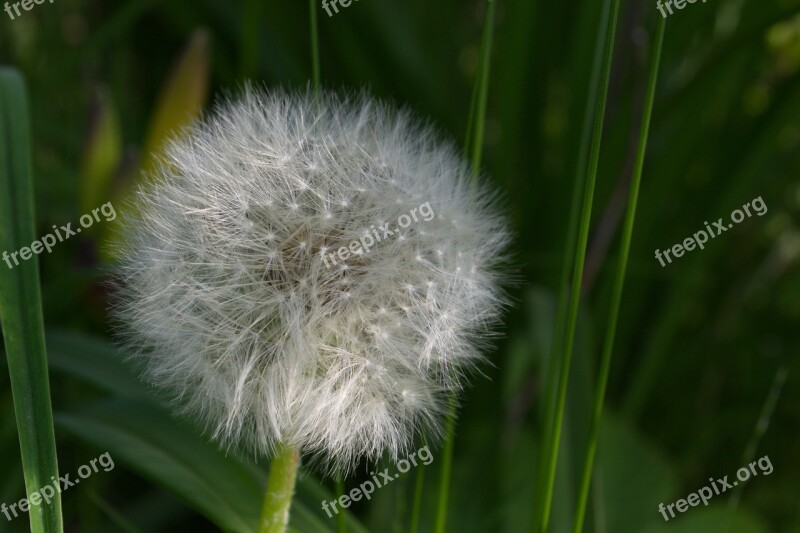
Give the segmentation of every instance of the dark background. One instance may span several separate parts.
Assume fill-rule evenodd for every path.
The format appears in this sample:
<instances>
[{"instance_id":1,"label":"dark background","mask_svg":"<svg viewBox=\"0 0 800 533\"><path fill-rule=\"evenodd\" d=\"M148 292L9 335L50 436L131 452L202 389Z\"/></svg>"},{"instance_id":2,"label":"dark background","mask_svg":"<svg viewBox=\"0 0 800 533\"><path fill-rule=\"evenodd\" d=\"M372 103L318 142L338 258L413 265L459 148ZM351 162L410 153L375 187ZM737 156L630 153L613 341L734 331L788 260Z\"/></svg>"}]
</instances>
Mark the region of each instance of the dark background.
<instances>
[{"instance_id":1,"label":"dark background","mask_svg":"<svg viewBox=\"0 0 800 533\"><path fill-rule=\"evenodd\" d=\"M720 531L731 494L716 497L708 509L695 508L666 524L656 510L659 502L670 503L766 454L775 471L745 483L737 509L728 512L730 532L800 531L800 363L800 279L797 274L800 248L800 3L796 0L714 1L689 5L669 18L616 347L587 530L613 532ZM57 0L38 5L15 20L0 12L0 63L18 66L28 78L33 125L37 212L41 235L110 200L118 207L168 129L225 94L235 94L247 80L273 86L304 87L311 77L308 5L300 1L218 0ZM450 531L530 531L541 421L543 366L548 358L601 1L499 0L486 133L485 170L505 195L517 238L514 247L522 283L511 291L517 301L489 366L465 395L457 432L450 518ZM116 381L93 363L111 353L103 282L108 258L98 251L113 234L113 222L102 222L92 233L67 241L40 258L46 323L51 339L51 377L61 472L70 472L108 450L118 466L63 494L67 531L209 531L217 529L219 509L185 489L162 455L185 456L186 467L212 479L218 472L187 450L203 440L198 430L174 423L148 400L131 400L140 385L131 377ZM332 17L319 10L322 79L327 88L362 88L415 109L460 143L465 131L484 13L481 1L359 0ZM647 62L658 15L654 2L623 1L617 37L569 401L554 507L553 531L568 531L584 443L596 366L606 326L610 292L645 89ZM351 509L369 531L407 531L416 469ZM0 366L0 502L12 503L25 496L6 366ZM769 209L663 268L653 256L759 196ZM327 531L337 525L321 512L315 490L335 487L312 471L305 473L299 498ZM432 530L441 448L434 446L434 463L426 469L422 531ZM8 525L0 518L0 530L26 531L25 518ZM770 423L764 432L755 428L763 412ZM769 394L780 395L770 411Z\"/></svg>"}]
</instances>

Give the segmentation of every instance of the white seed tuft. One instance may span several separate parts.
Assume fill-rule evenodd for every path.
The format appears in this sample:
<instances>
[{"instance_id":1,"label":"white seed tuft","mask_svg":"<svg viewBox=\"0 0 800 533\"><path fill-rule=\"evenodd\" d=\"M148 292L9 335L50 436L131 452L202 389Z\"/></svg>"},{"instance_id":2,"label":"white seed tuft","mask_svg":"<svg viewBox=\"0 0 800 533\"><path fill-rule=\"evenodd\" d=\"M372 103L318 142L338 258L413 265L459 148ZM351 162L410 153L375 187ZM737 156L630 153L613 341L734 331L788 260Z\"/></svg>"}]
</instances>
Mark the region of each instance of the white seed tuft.
<instances>
[{"instance_id":1,"label":"white seed tuft","mask_svg":"<svg viewBox=\"0 0 800 533\"><path fill-rule=\"evenodd\" d=\"M269 454L280 441L325 462L328 470L351 468L362 456L374 460L386 452L396 459L409 451L416 435L439 436L449 391L460 390L469 371L478 363L506 300L499 286L509 235L496 207L496 197L483 185L474 185L456 150L410 114L369 98L247 89L242 98L225 104L170 145L163 165L136 197L135 216L127 220L113 312L127 347L144 361L145 377L185 411L197 417L221 444ZM436 215L376 243L371 249L328 268L322 259L371 233L364 229L395 221L427 202Z\"/></svg>"}]
</instances>

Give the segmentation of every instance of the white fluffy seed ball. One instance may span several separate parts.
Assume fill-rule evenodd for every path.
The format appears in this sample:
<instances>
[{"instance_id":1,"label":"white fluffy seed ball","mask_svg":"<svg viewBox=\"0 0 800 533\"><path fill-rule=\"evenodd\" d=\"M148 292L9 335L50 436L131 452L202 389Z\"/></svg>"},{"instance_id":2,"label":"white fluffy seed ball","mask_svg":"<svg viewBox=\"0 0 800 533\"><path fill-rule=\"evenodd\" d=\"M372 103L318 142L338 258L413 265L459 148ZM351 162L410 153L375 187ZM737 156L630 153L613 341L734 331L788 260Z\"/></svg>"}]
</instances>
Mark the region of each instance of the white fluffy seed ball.
<instances>
[{"instance_id":1,"label":"white fluffy seed ball","mask_svg":"<svg viewBox=\"0 0 800 533\"><path fill-rule=\"evenodd\" d=\"M477 362L506 301L500 286L509 232L486 185L475 185L458 152L427 124L365 95L349 97L328 93L247 90L240 99L226 103L171 144L162 167L136 195L134 215L127 219L113 311L126 346L144 362L146 379L171 398L180 409L197 417L221 444L269 454L280 441L326 463L328 469L349 469L362 457L374 460L386 452L395 459L408 451L419 431L429 437L439 435L449 391L461 388L466 374ZM368 234L375 242L367 251Z\"/></svg>"}]
</instances>

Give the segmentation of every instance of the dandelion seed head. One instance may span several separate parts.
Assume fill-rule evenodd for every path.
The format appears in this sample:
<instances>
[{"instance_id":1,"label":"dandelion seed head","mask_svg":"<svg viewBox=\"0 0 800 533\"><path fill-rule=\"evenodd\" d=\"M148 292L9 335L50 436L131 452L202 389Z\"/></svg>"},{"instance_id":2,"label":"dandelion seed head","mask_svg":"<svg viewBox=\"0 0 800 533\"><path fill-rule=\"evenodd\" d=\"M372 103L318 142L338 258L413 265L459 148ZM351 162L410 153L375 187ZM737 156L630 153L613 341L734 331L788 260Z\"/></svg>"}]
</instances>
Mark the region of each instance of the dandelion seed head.
<instances>
[{"instance_id":1,"label":"dandelion seed head","mask_svg":"<svg viewBox=\"0 0 800 533\"><path fill-rule=\"evenodd\" d=\"M269 454L280 441L324 463L329 471L351 469L361 457L374 460L386 453L396 458L407 452L420 432L429 438L440 436L448 394L460 389L478 363L507 300L500 287L509 234L497 208L497 197L484 185L475 185L455 148L411 114L365 96L271 92L248 88L240 99L228 101L169 145L164 163L134 200L136 216L127 217L112 311L124 343L144 364L146 379L171 398L180 409L197 417L221 445ZM419 221L399 238L387 238L362 253L326 267L325 256L371 234L363 229L396 221L426 201L437 216ZM463 276L461 264L472 272Z\"/></svg>"}]
</instances>

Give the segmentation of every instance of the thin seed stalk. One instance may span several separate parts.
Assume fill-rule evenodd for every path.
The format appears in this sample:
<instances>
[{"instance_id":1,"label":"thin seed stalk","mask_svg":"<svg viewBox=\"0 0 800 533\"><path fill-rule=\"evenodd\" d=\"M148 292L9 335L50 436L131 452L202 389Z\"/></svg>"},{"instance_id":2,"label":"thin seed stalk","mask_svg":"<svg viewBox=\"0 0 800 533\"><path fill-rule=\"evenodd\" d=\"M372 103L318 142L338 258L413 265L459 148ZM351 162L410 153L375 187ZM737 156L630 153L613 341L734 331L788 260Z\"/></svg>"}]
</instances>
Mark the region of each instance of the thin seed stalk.
<instances>
[{"instance_id":1,"label":"thin seed stalk","mask_svg":"<svg viewBox=\"0 0 800 533\"><path fill-rule=\"evenodd\" d=\"M420 466L417 473L415 485L415 493L411 518L410 533L418 533L422 504L422 497L424 486L425 470L425 466Z\"/></svg>"},{"instance_id":2,"label":"thin seed stalk","mask_svg":"<svg viewBox=\"0 0 800 533\"><path fill-rule=\"evenodd\" d=\"M448 501L451 477L455 433L456 417L456 404L455 399L451 397L449 404L449 410L446 425L446 436L444 448L441 472L440 487L438 498L435 528L435 533L444 533L446 529Z\"/></svg>"},{"instance_id":3,"label":"thin seed stalk","mask_svg":"<svg viewBox=\"0 0 800 533\"><path fill-rule=\"evenodd\" d=\"M548 527L554 488L560 441L566 404L566 399L580 297L580 290L582 279L590 226L595 185L597 176L605 113L613 56L613 52L620 1L612 0L612 7L604 45L603 71L600 83L601 91L595 110L589 166L585 183L578 244L572 278L567 326L559 379L553 431L550 436L547 449L546 480L543 498L542 514L539 521L539 532L545 533Z\"/></svg>"},{"instance_id":4,"label":"thin seed stalk","mask_svg":"<svg viewBox=\"0 0 800 533\"><path fill-rule=\"evenodd\" d=\"M573 532L580 533L583 528L594 462L598 434L610 369L618 320L627 268L642 174L658 77L665 27L664 19L660 17L650 60L650 66L635 163L631 184L622 236L619 261L613 289L609 312L609 316L593 405L593 410L590 424L589 437L582 473Z\"/></svg>"},{"instance_id":5,"label":"thin seed stalk","mask_svg":"<svg viewBox=\"0 0 800 533\"><path fill-rule=\"evenodd\" d=\"M337 533L346 533L347 527L344 512L337 514ZM340 473L337 477L336 482L336 493L340 495L345 493L345 484L343 474Z\"/></svg>"},{"instance_id":6,"label":"thin seed stalk","mask_svg":"<svg viewBox=\"0 0 800 533\"><path fill-rule=\"evenodd\" d=\"M485 19L481 44L479 67L471 99L466 138L465 147L469 149L469 159L474 179L473 183L477 185L477 179L482 161L490 72L491 55L494 33L494 28L496 0L487 0L487 11ZM450 409L446 423L446 432L445 445L442 459L441 475L437 505L435 528L435 533L442 533L446 532L447 514L454 447L455 429L457 412L455 397L450 399ZM415 491L423 490L419 483Z\"/></svg>"},{"instance_id":7,"label":"thin seed stalk","mask_svg":"<svg viewBox=\"0 0 800 533\"><path fill-rule=\"evenodd\" d=\"M549 363L545 377L543 392L543 408L542 437L541 442L550 442L553 429L557 389L555 385L559 379L558 354L562 352L563 347L572 263L578 238L579 222L579 215L581 207L581 189L585 178L589 155L591 138L593 109L597 100L603 55L603 33L599 30L596 37L595 50L583 121L575 173L575 181L570 206L570 215L559 284L555 323L551 342ZM541 446L539 452L535 494L543 494L545 481L546 463L548 459L546 446ZM600 25L601 30L608 22L610 0L604 3ZM543 500L537 498L534 508L534 516L541 516Z\"/></svg>"},{"instance_id":8,"label":"thin seed stalk","mask_svg":"<svg viewBox=\"0 0 800 533\"><path fill-rule=\"evenodd\" d=\"M310 18L310 31L311 43L312 65L312 82L313 88L317 91L319 90L321 83L321 72L319 46L318 25L318 16L316 0L309 0Z\"/></svg>"}]
</instances>

